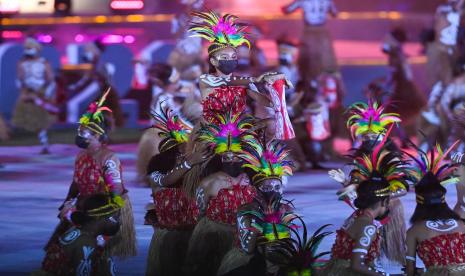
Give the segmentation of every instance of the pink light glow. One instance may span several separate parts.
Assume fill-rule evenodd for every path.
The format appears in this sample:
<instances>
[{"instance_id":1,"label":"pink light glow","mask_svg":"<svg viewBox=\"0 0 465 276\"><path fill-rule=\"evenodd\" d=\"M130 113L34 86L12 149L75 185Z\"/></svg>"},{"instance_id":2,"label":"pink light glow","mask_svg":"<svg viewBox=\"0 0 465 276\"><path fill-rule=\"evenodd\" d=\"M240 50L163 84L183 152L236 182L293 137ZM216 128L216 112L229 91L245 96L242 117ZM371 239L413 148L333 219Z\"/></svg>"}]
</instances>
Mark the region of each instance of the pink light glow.
<instances>
[{"instance_id":1,"label":"pink light glow","mask_svg":"<svg viewBox=\"0 0 465 276\"><path fill-rule=\"evenodd\" d=\"M2 37L2 38L9 39L18 39L22 37L23 35L24 34L20 31L4 31L1 33Z\"/></svg>"},{"instance_id":2,"label":"pink light glow","mask_svg":"<svg viewBox=\"0 0 465 276\"><path fill-rule=\"evenodd\" d=\"M115 35L111 34L112 35L107 35L103 37L102 42L102 43L107 44L113 44L122 43L124 39L123 40L123 36L119 35Z\"/></svg>"},{"instance_id":3,"label":"pink light glow","mask_svg":"<svg viewBox=\"0 0 465 276\"><path fill-rule=\"evenodd\" d=\"M138 10L143 9L144 5L144 1L142 0L114 0L110 2L110 7L115 10Z\"/></svg>"},{"instance_id":4,"label":"pink light glow","mask_svg":"<svg viewBox=\"0 0 465 276\"><path fill-rule=\"evenodd\" d=\"M131 44L135 42L135 37L131 35L128 35L124 37L124 42L128 44Z\"/></svg>"},{"instance_id":5,"label":"pink light glow","mask_svg":"<svg viewBox=\"0 0 465 276\"><path fill-rule=\"evenodd\" d=\"M74 38L75 42L78 42L79 43L84 41L84 36L81 34L77 34Z\"/></svg>"},{"instance_id":6,"label":"pink light glow","mask_svg":"<svg viewBox=\"0 0 465 276\"><path fill-rule=\"evenodd\" d=\"M19 1L15 0L2 0L4 1L0 1L0 13L15 13L19 11L20 7Z\"/></svg>"},{"instance_id":7,"label":"pink light glow","mask_svg":"<svg viewBox=\"0 0 465 276\"><path fill-rule=\"evenodd\" d=\"M53 37L50 35L42 34L37 36L37 40L42 43L51 43L53 41Z\"/></svg>"}]
</instances>

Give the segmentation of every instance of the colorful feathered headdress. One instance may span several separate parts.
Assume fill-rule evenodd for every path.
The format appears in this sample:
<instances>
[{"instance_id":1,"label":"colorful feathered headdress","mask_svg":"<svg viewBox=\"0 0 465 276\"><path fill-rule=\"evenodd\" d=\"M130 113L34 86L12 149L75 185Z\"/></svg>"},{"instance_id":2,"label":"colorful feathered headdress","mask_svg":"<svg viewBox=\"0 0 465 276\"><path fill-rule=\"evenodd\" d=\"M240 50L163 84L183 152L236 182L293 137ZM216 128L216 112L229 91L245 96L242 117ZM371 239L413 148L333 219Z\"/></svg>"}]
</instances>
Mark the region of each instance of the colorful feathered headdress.
<instances>
[{"instance_id":1,"label":"colorful feathered headdress","mask_svg":"<svg viewBox=\"0 0 465 276\"><path fill-rule=\"evenodd\" d=\"M88 128L97 134L102 135L105 133L104 120L105 120L103 112L106 111L111 113L113 111L107 107L103 106L104 103L109 93L111 88L108 88L107 90L99 100L90 104L86 112L80 117L79 124Z\"/></svg>"},{"instance_id":2,"label":"colorful feathered headdress","mask_svg":"<svg viewBox=\"0 0 465 276\"><path fill-rule=\"evenodd\" d=\"M364 154L357 156L351 156L354 160L352 164L356 167L350 174L358 178L360 182L375 182L380 183L386 180L386 186L375 191L374 195L378 197L383 197L388 196L392 193L402 190L408 190L408 186L407 182L411 176L406 162L399 159L399 155L398 153L387 150L386 143L388 137L392 129L392 125L380 143L375 145L370 154Z\"/></svg>"},{"instance_id":3,"label":"colorful feathered headdress","mask_svg":"<svg viewBox=\"0 0 465 276\"><path fill-rule=\"evenodd\" d=\"M297 218L297 215L292 211L293 207L292 203L283 199L279 195L269 202L265 202L256 198L255 201L259 207L257 210L246 210L238 212L238 216L249 216L253 218L251 226L260 233L264 242L268 242L280 239L289 238L290 234L289 227L293 227L292 221Z\"/></svg>"},{"instance_id":4,"label":"colorful feathered headdress","mask_svg":"<svg viewBox=\"0 0 465 276\"><path fill-rule=\"evenodd\" d=\"M370 99L367 104L362 102L358 102L353 104L349 107L348 111L351 115L347 122L347 126L350 130L353 139L360 135L364 135L369 133L378 134L384 134L388 125L401 122L400 115L395 113L387 113L383 114L385 107Z\"/></svg>"},{"instance_id":5,"label":"colorful feathered headdress","mask_svg":"<svg viewBox=\"0 0 465 276\"><path fill-rule=\"evenodd\" d=\"M412 160L412 175L415 180L415 190L417 194L416 199L419 204L429 204L445 202L445 193L446 191L445 186L458 183L460 181L459 177L455 176L454 172L457 168L459 164L455 164L450 161L445 160L454 147L460 142L458 140L444 152L438 144L428 152L424 152L412 143L412 146L418 151L418 156L416 157L409 153L405 152ZM426 198L420 195L423 190L441 190L443 195L439 198Z\"/></svg>"},{"instance_id":6,"label":"colorful feathered headdress","mask_svg":"<svg viewBox=\"0 0 465 276\"><path fill-rule=\"evenodd\" d=\"M298 227L300 231L291 227L287 228L292 232L291 238L276 240L267 244L265 257L268 261L278 266L279 266L279 275L313 275L315 268L323 266L325 264L319 260L324 256L330 254L330 252L318 252L318 249L323 239L333 233L328 231L323 231L331 225L325 225L316 230L312 235L309 235L305 222L299 217L296 218L301 221L301 225Z\"/></svg>"},{"instance_id":7,"label":"colorful feathered headdress","mask_svg":"<svg viewBox=\"0 0 465 276\"><path fill-rule=\"evenodd\" d=\"M256 136L252 139L248 140L244 151L241 155L241 158L247 162L242 167L251 169L257 173L253 176L252 181L255 185L259 184L263 180L272 178L279 179L283 176L288 176L292 175L292 163L289 159L290 150L286 148L285 144L275 139L267 142L264 134L260 140Z\"/></svg>"},{"instance_id":8,"label":"colorful feathered headdress","mask_svg":"<svg viewBox=\"0 0 465 276\"><path fill-rule=\"evenodd\" d=\"M226 14L221 17L213 11L207 12L193 12L192 14L197 20L191 23L189 31L193 33L191 36L204 38L214 45L218 46L208 53L211 54L215 51L229 47L236 48L243 44L250 46L250 42L245 37L245 30L248 26L245 24L236 22L238 17L230 14Z\"/></svg>"},{"instance_id":9,"label":"colorful feathered headdress","mask_svg":"<svg viewBox=\"0 0 465 276\"><path fill-rule=\"evenodd\" d=\"M247 140L252 138L251 128L253 127L254 118L252 116L237 112L233 112L232 107L224 113L216 110L211 112L215 123L204 124L200 127L198 140L207 143L214 151L216 154L220 154L228 152L237 153L242 153L244 144Z\"/></svg>"},{"instance_id":10,"label":"colorful feathered headdress","mask_svg":"<svg viewBox=\"0 0 465 276\"><path fill-rule=\"evenodd\" d=\"M159 146L159 151L162 152L166 151L175 146L184 143L188 141L190 133L192 132L193 127L190 122L180 116L175 114L168 106L163 107L160 103L160 113L158 113L154 110L151 111L151 114L154 120L153 128L159 129L159 136L164 139Z\"/></svg>"}]
</instances>

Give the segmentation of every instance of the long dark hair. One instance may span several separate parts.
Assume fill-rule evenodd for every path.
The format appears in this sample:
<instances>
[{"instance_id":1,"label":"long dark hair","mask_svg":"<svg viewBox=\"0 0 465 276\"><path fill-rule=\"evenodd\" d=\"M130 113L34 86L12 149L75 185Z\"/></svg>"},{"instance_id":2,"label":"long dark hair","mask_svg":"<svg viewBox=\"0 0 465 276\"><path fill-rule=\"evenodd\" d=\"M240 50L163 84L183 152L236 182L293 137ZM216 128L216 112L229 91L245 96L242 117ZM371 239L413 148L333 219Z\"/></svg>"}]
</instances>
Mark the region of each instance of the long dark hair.
<instances>
[{"instance_id":1,"label":"long dark hair","mask_svg":"<svg viewBox=\"0 0 465 276\"><path fill-rule=\"evenodd\" d=\"M156 80L156 84L160 86L165 86L169 84L170 83L169 79L173 71L173 67L167 64L161 63L157 63L152 66L148 71L149 72L149 76Z\"/></svg>"},{"instance_id":2,"label":"long dark hair","mask_svg":"<svg viewBox=\"0 0 465 276\"><path fill-rule=\"evenodd\" d=\"M429 173L422 178L422 179L416 186L415 190L416 194L422 198L422 201L417 203L415 210L410 220L412 224L419 221L430 220L439 220L454 219L458 220L460 219L459 215L454 212L448 205L445 200L445 195L447 190L441 185L437 179L432 173Z\"/></svg>"},{"instance_id":3,"label":"long dark hair","mask_svg":"<svg viewBox=\"0 0 465 276\"><path fill-rule=\"evenodd\" d=\"M357 197L354 202L355 207L359 209L366 209L372 207L379 202L381 202L390 196L377 196L375 192L390 186L388 182L384 177L378 178L373 176L373 178L361 182L357 188L356 193L357 191Z\"/></svg>"},{"instance_id":4,"label":"long dark hair","mask_svg":"<svg viewBox=\"0 0 465 276\"><path fill-rule=\"evenodd\" d=\"M158 171L162 173L166 173L175 167L176 163L177 156L180 154L179 145L176 145L167 150L156 155L151 158L147 167L147 174L149 174L155 171Z\"/></svg>"}]
</instances>

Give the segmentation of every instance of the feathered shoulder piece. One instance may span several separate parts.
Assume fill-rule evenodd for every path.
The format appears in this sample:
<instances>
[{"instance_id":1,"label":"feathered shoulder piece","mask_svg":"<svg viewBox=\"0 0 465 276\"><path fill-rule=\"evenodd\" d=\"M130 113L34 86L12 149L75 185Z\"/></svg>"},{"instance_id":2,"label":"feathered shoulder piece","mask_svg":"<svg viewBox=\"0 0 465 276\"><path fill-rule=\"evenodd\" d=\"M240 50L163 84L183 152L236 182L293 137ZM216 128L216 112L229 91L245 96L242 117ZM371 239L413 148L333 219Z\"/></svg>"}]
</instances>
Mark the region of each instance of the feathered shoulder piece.
<instances>
[{"instance_id":1,"label":"feathered shoulder piece","mask_svg":"<svg viewBox=\"0 0 465 276\"><path fill-rule=\"evenodd\" d=\"M347 122L347 126L350 130L353 139L360 135L371 133L376 134L384 134L386 131L386 129L390 124L399 123L401 122L400 115L396 113L384 113L385 106L381 105L374 101L370 99L368 103L360 102L355 103L350 106L347 112L351 115L350 116Z\"/></svg>"},{"instance_id":2,"label":"feathered shoulder piece","mask_svg":"<svg viewBox=\"0 0 465 276\"><path fill-rule=\"evenodd\" d=\"M389 183L389 185L379 190L375 191L375 195L381 197L387 196L402 189L407 189L408 187L407 180L410 179L410 172L405 161L399 159L398 153L387 150L386 143L388 137L392 129L392 125L387 133L379 143L375 145L370 153L351 157L355 160L352 164L356 167L351 173L360 179L360 181L370 181L379 182L385 180Z\"/></svg>"},{"instance_id":3,"label":"feathered shoulder piece","mask_svg":"<svg viewBox=\"0 0 465 276\"><path fill-rule=\"evenodd\" d=\"M101 126L104 122L104 111L109 112L113 112L107 107L103 106L108 95L110 91L110 87L107 90L98 101L90 104L86 112L81 117L79 121L80 125L84 126L101 135L105 133L105 129Z\"/></svg>"},{"instance_id":4,"label":"feathered shoulder piece","mask_svg":"<svg viewBox=\"0 0 465 276\"><path fill-rule=\"evenodd\" d=\"M242 112L233 112L232 107L228 109L224 106L225 113L216 110L212 111L213 118L212 123L202 124L199 133L198 140L205 143L214 150L215 154L220 154L228 152L237 153L242 153L244 144L247 140L252 138L252 130L254 119L253 117Z\"/></svg>"},{"instance_id":5,"label":"feathered shoulder piece","mask_svg":"<svg viewBox=\"0 0 465 276\"><path fill-rule=\"evenodd\" d=\"M248 45L250 49L250 42L246 39L245 34L246 24L237 22L238 17L230 14L226 14L221 17L221 16L212 11L206 12L193 12L192 15L195 19L191 24L189 30L192 34L190 36L203 38L213 44L216 44L221 47L215 48L215 51L223 48L230 47L236 48L244 44Z\"/></svg>"},{"instance_id":6,"label":"feathered shoulder piece","mask_svg":"<svg viewBox=\"0 0 465 276\"><path fill-rule=\"evenodd\" d=\"M192 132L193 127L191 123L180 115L173 112L168 106L163 107L160 103L160 114L154 110L151 111L151 115L154 119L154 123L152 127L159 130L159 136L165 139L165 146L161 145L161 149L167 150L166 146L168 146L168 144L172 146L184 143L188 141L190 133Z\"/></svg>"},{"instance_id":7,"label":"feathered shoulder piece","mask_svg":"<svg viewBox=\"0 0 465 276\"><path fill-rule=\"evenodd\" d=\"M258 208L251 210L238 211L238 216L250 216L253 218L251 226L260 232L263 241L266 242L272 241L277 239L290 238L290 232L288 228L293 226L292 221L298 217L293 211L294 208L292 202L283 199L279 196L274 198L269 202L268 202L255 198L254 202Z\"/></svg>"},{"instance_id":8,"label":"feathered shoulder piece","mask_svg":"<svg viewBox=\"0 0 465 276\"><path fill-rule=\"evenodd\" d=\"M416 183L420 183L426 176L435 178L437 183L439 183L443 186L450 184L456 184L461 180L454 175L454 170L456 170L459 164L456 164L446 159L449 154L460 141L457 141L444 152L438 144L428 152L424 152L412 143L412 147L416 149L417 153L417 157L406 151L405 152L412 160L412 175L415 179Z\"/></svg>"},{"instance_id":9,"label":"feathered shoulder piece","mask_svg":"<svg viewBox=\"0 0 465 276\"><path fill-rule=\"evenodd\" d=\"M291 237L287 239L276 240L272 242L266 248L266 259L272 263L280 267L280 275L313 275L316 268L325 265L320 260L323 256L327 255L331 252L318 252L319 246L324 238L333 232L325 231L330 225L325 225L316 230L313 234L309 234L304 221L300 217L296 217L301 221L301 225L299 225L298 230L289 226L289 229L292 233Z\"/></svg>"},{"instance_id":10,"label":"feathered shoulder piece","mask_svg":"<svg viewBox=\"0 0 465 276\"><path fill-rule=\"evenodd\" d=\"M247 141L244 151L241 155L241 158L247 162L242 166L244 167L249 168L256 172L252 180L255 185L264 180L272 178L281 179L282 176L288 176L292 175L292 163L289 159L290 149L286 148L285 144L275 139L268 141L267 142L265 134L261 138L255 137Z\"/></svg>"}]
</instances>

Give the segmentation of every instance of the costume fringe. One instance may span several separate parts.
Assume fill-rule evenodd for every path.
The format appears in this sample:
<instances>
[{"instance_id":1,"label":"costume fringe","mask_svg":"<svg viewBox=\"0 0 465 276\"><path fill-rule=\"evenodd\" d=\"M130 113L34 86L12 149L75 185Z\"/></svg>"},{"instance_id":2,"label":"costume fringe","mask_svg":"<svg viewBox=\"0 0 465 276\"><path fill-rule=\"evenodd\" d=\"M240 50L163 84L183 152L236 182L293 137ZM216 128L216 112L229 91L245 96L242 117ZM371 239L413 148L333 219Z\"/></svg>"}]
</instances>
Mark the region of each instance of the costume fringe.
<instances>
[{"instance_id":1,"label":"costume fringe","mask_svg":"<svg viewBox=\"0 0 465 276\"><path fill-rule=\"evenodd\" d=\"M153 235L148 254L146 276L160 276L183 275L183 266L189 242L192 232L192 230L178 230L156 229Z\"/></svg>"},{"instance_id":2,"label":"costume fringe","mask_svg":"<svg viewBox=\"0 0 465 276\"><path fill-rule=\"evenodd\" d=\"M43 108L31 102L24 102L21 96L20 96L16 105L15 109L13 113L12 121L11 121L14 126L24 129L31 132L37 132L41 130L50 128L57 120L57 116L51 114ZM24 91L20 92L24 94L29 94L29 92Z\"/></svg>"},{"instance_id":3,"label":"costume fringe","mask_svg":"<svg viewBox=\"0 0 465 276\"><path fill-rule=\"evenodd\" d=\"M187 252L185 264L185 272L190 275L215 276L223 258L229 250L233 249L236 232L235 227L230 225L214 222L205 217L204 217L197 224L192 234Z\"/></svg>"},{"instance_id":4,"label":"costume fringe","mask_svg":"<svg viewBox=\"0 0 465 276\"><path fill-rule=\"evenodd\" d=\"M248 254L239 248L235 247L229 251L224 257L218 270L217 276L218 275L219 276L224 275L237 268L247 265L249 262L254 256L253 254Z\"/></svg>"},{"instance_id":5,"label":"costume fringe","mask_svg":"<svg viewBox=\"0 0 465 276\"><path fill-rule=\"evenodd\" d=\"M332 276L361 276L364 275L353 271L350 267L350 261L348 260L336 259L331 259L321 272L317 273L317 275Z\"/></svg>"},{"instance_id":6,"label":"costume fringe","mask_svg":"<svg viewBox=\"0 0 465 276\"><path fill-rule=\"evenodd\" d=\"M9 139L9 130L2 116L0 116L0 141L4 141Z\"/></svg>"},{"instance_id":7,"label":"costume fringe","mask_svg":"<svg viewBox=\"0 0 465 276\"><path fill-rule=\"evenodd\" d=\"M125 206L121 210L120 216L120 220L121 224L120 229L116 235L109 240L106 246L109 256L116 257L123 259L137 255L137 245L133 213L132 205L130 200L127 194L122 196L125 201Z\"/></svg>"},{"instance_id":8,"label":"costume fringe","mask_svg":"<svg viewBox=\"0 0 465 276\"><path fill-rule=\"evenodd\" d=\"M388 260L396 262L402 265L405 265L406 239L406 229L403 204L399 198L393 198L389 203L390 215L390 219L388 223L382 227L381 252L385 255Z\"/></svg>"}]
</instances>

